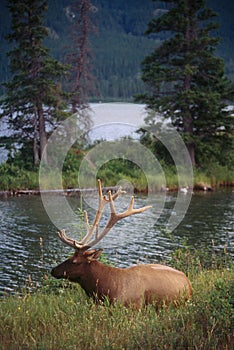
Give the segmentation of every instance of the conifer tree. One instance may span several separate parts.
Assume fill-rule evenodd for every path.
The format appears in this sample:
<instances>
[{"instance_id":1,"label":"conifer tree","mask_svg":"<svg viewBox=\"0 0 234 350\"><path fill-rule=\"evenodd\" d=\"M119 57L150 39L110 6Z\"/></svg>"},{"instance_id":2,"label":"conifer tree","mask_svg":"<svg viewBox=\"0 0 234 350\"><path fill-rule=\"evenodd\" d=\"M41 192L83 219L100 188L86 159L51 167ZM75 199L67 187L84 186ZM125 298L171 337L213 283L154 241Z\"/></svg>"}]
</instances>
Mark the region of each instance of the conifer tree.
<instances>
[{"instance_id":1,"label":"conifer tree","mask_svg":"<svg viewBox=\"0 0 234 350\"><path fill-rule=\"evenodd\" d=\"M90 42L90 36L95 33L97 30L93 20L93 12L95 12L95 7L91 4L90 0L75 0L69 8L70 18L71 23L70 28L70 36L71 44L66 57L66 63L68 63L70 67L68 87L68 90L71 94L71 98L72 112L75 113L87 106L87 101L90 94L95 92L95 79L92 73L93 68L91 63L92 59L92 50Z\"/></svg>"},{"instance_id":2,"label":"conifer tree","mask_svg":"<svg viewBox=\"0 0 234 350\"><path fill-rule=\"evenodd\" d=\"M50 56L48 49L44 46L43 41L48 36L48 30L43 23L44 14L47 9L47 2L44 0L8 0L8 6L11 16L11 32L6 38L11 44L11 49L8 54L10 61L10 66L12 74L12 80L5 84L6 90L6 96L1 103L3 111L2 116L6 116L10 127L13 133L10 137L11 142L19 145L30 141L33 145L33 154L34 164L37 164L42 156L42 152L46 152L45 146L47 141L47 132L52 130L57 120L64 117L63 107L63 94L61 90L60 80L65 71L64 66ZM46 161L46 153L44 158Z\"/></svg>"},{"instance_id":3,"label":"conifer tree","mask_svg":"<svg viewBox=\"0 0 234 350\"><path fill-rule=\"evenodd\" d=\"M233 87L225 76L223 60L215 56L215 51L220 38L212 36L212 31L216 30L218 26L214 19L216 15L212 10L206 7L205 0L164 0L168 10L156 11L162 15L151 20L146 33L151 36L163 31L168 33L167 39L145 58L142 64L142 78L149 89L146 94L138 96L137 100L146 103L149 108L171 120L173 124L183 136L193 164L196 165L196 154L202 150L213 151L216 146L225 137L228 142L231 132L231 119L230 112L225 108L233 97ZM154 124L155 113L152 117L148 117L148 124Z\"/></svg>"}]
</instances>

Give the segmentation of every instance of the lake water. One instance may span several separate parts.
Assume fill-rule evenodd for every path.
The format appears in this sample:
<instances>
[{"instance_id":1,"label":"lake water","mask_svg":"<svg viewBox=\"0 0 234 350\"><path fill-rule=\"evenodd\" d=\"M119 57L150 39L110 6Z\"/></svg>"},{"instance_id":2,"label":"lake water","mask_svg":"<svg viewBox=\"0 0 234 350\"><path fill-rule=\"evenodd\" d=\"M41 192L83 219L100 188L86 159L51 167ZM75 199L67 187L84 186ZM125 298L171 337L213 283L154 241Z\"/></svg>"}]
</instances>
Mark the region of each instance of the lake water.
<instances>
[{"instance_id":1,"label":"lake water","mask_svg":"<svg viewBox=\"0 0 234 350\"><path fill-rule=\"evenodd\" d=\"M189 243L196 247L203 245L211 247L213 239L216 249L223 249L225 245L234 258L234 229L233 225L234 193L232 189L224 189L211 192L204 192L194 193L188 210L183 220L173 233L175 239L171 240L165 230L165 223L173 208L176 198L175 192L166 194L165 206L158 220L156 220L157 214L157 203L160 193L155 194L155 206L146 212L123 220L116 225L99 245L103 248L108 258L117 266L127 266L141 262L156 262L168 256L172 250L180 244L180 239L186 237ZM0 220L1 224L0 239L0 269L1 273L0 292L15 292L24 286L29 277L35 282L41 283L44 275L48 274L52 267L61 262L73 251L59 240L56 233L58 229L52 224L45 211L39 196L23 196L17 197L0 198ZM80 206L80 200L76 195L67 199L74 211ZM136 196L136 205L143 206L146 202L146 196ZM79 233L81 224L73 223L73 231ZM52 197L55 203L60 203L59 195ZM93 215L92 209L88 214Z\"/></svg>"}]
</instances>

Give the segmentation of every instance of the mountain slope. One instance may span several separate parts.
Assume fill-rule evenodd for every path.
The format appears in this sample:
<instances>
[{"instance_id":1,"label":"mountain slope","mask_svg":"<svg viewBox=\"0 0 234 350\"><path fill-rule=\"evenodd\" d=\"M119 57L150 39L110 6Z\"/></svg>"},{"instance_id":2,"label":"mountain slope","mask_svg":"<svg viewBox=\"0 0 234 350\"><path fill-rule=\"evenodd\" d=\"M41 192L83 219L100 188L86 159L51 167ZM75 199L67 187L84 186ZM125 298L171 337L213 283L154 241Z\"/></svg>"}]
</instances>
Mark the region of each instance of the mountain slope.
<instances>
[{"instance_id":1,"label":"mountain slope","mask_svg":"<svg viewBox=\"0 0 234 350\"><path fill-rule=\"evenodd\" d=\"M97 79L99 93L95 98L99 100L129 100L133 94L138 93L143 90L143 84L140 78L141 70L140 65L144 57L164 38L161 33L157 38L151 39L143 35L148 22L154 16L155 10L159 7L158 3L150 0L111 0L93 0L93 16L99 32L91 38L92 47L94 56L93 60L94 74ZM48 0L49 8L45 19L45 23L50 29L50 37L46 40L46 44L50 49L53 56L63 62L68 41L67 37L69 29L69 0ZM221 25L220 30L217 34L221 36L223 40L216 53L225 60L227 73L230 79L234 80L234 64L233 60L234 50L234 43L232 39L234 34L233 18L234 2L227 0L208 0L207 4L219 13L218 21ZM10 75L6 53L9 49L8 43L4 39L4 35L9 32L10 26L10 17L6 6L7 1L3 0L0 5L0 82L9 79ZM4 89L0 89L1 94Z\"/></svg>"}]
</instances>

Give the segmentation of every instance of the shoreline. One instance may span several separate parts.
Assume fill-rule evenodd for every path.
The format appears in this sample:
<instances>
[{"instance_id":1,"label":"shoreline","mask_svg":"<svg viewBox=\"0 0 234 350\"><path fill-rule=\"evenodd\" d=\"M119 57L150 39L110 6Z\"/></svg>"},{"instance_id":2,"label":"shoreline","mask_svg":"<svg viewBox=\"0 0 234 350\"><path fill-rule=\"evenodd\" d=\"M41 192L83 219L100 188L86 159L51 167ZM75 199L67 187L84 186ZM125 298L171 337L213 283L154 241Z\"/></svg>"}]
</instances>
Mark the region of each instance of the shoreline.
<instances>
[{"instance_id":1,"label":"shoreline","mask_svg":"<svg viewBox=\"0 0 234 350\"><path fill-rule=\"evenodd\" d=\"M41 190L33 189L35 190L24 189L4 190L0 190L0 197L7 197L30 196L37 196L41 194L56 195L63 195L68 196L85 193L93 193L97 192L97 187L93 188L77 188L57 189ZM234 183L232 182L229 184L221 184L218 186L212 186L202 183L194 184L193 188L183 188L179 189L178 187L167 188L163 188L154 191L155 193L162 192L175 192L179 191L185 193L190 191L199 192L209 192L217 190L217 188L230 188L234 187ZM110 189L113 192L117 191L119 187L117 186L107 186L102 188L104 194L107 194ZM147 189L140 190L134 187L134 194L141 193L148 193Z\"/></svg>"},{"instance_id":2,"label":"shoreline","mask_svg":"<svg viewBox=\"0 0 234 350\"><path fill-rule=\"evenodd\" d=\"M60 189L40 190L26 190L28 189L20 190L11 190L3 191L5 190L0 190L0 197L15 197L23 195L27 195L27 196L45 194L52 195L50 194L61 195L67 195L87 193L92 193L97 191L97 188L85 188L87 189L76 188L72 189L68 188L69 189ZM102 189L104 194L105 194L110 190L114 192L117 191L118 187L116 186L111 186L107 187L103 187Z\"/></svg>"}]
</instances>

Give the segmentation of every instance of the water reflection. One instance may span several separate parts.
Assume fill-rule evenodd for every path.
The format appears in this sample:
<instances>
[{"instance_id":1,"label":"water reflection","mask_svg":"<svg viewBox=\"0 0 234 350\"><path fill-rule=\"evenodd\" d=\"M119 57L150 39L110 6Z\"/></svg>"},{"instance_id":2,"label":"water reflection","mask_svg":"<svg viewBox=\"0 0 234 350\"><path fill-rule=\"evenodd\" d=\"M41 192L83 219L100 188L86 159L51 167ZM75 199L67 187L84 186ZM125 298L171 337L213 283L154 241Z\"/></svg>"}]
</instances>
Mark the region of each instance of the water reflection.
<instances>
[{"instance_id":1,"label":"water reflection","mask_svg":"<svg viewBox=\"0 0 234 350\"><path fill-rule=\"evenodd\" d=\"M140 262L154 262L165 258L179 243L181 237L187 237L189 245L198 246L204 244L211 247L211 241L214 240L216 247L222 249L225 244L234 257L233 212L233 197L234 193L230 190L225 190L206 193L194 193L189 209L184 219L173 233L174 239L172 240L165 230L165 223L171 214L176 198L175 194L168 194L163 212L157 221L157 205L160 194L155 195L154 208L140 215L133 216L118 223L99 245L103 247L109 259L119 266L126 266ZM71 253L71 249L62 244L56 236L57 228L52 224L43 207L40 197L31 197L23 196L15 198L0 198L0 222L1 226L0 237L0 264L1 278L0 291L13 291L23 287L30 274L34 281L42 281L44 275L50 271L51 267L60 262ZM81 224L78 214L77 221L72 223L64 223L64 227L71 233L73 237L79 239ZM73 209L77 209L81 200L77 197L70 197L69 202ZM136 197L136 206L142 206L147 203L144 196ZM125 197L119 205L121 210L128 205L129 198ZM107 210L101 224L102 226L109 215ZM95 214L93 209L87 208L91 217ZM59 196L54 196L53 200L59 204ZM40 243L41 236L42 246Z\"/></svg>"}]
</instances>

